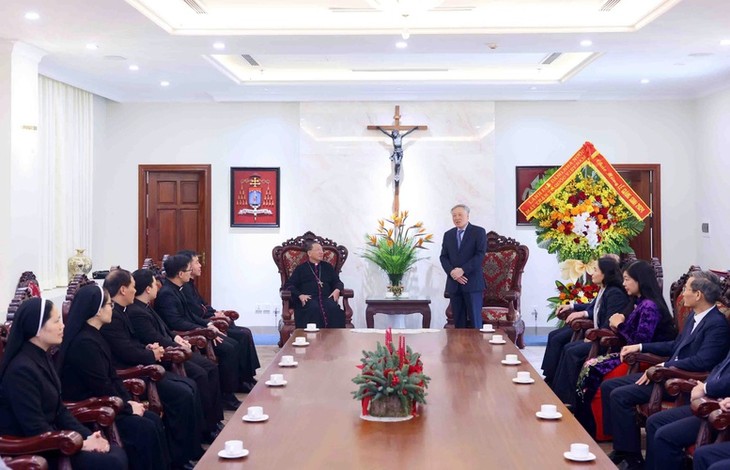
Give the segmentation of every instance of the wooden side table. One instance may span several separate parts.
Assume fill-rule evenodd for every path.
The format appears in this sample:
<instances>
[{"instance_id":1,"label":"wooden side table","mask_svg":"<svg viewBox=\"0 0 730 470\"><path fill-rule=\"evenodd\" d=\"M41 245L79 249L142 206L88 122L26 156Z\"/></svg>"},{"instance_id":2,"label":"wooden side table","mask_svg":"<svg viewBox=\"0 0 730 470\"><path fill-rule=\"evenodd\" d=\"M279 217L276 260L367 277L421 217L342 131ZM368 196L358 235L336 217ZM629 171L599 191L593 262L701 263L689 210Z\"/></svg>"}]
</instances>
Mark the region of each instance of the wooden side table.
<instances>
[{"instance_id":1,"label":"wooden side table","mask_svg":"<svg viewBox=\"0 0 730 470\"><path fill-rule=\"evenodd\" d=\"M415 299L409 298L405 299L401 298L399 299L393 298L389 299L381 298L375 298L371 299L366 299L367 308L366 309L366 322L367 328L374 328L374 316L378 313L389 315L422 313L422 328L430 328L431 318L430 299Z\"/></svg>"}]
</instances>

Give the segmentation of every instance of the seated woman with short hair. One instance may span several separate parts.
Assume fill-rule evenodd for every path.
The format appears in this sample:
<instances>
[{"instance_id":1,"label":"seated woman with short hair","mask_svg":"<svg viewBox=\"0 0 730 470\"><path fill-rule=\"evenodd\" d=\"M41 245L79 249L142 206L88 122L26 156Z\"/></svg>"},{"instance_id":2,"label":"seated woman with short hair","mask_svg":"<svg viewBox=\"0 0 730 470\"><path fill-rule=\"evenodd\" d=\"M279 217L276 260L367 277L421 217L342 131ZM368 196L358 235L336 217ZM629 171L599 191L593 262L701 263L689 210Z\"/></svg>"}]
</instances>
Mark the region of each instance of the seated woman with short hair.
<instances>
[{"instance_id":1,"label":"seated woman with short hair","mask_svg":"<svg viewBox=\"0 0 730 470\"><path fill-rule=\"evenodd\" d=\"M61 344L64 328L59 310L51 302L37 298L31 298L22 303L16 312L0 368L0 434L27 437L35 436L49 431L64 430L76 431L85 439L81 451L70 458L73 469L88 469L121 470L127 468L127 457L122 449L109 443L98 431L93 433L76 419L61 402L61 383L47 353L48 349ZM55 468L58 455L44 454L51 468Z\"/></svg>"}]
</instances>

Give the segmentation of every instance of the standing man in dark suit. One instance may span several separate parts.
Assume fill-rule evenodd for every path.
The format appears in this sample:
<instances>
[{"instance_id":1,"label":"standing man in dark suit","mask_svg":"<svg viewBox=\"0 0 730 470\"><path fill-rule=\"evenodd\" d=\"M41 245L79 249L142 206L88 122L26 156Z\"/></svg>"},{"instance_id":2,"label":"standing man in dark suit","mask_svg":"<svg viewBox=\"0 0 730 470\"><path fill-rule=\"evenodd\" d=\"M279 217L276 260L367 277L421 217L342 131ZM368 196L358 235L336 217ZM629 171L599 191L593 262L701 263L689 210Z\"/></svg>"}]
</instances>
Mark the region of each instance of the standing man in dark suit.
<instances>
[{"instance_id":1,"label":"standing man in dark suit","mask_svg":"<svg viewBox=\"0 0 730 470\"><path fill-rule=\"evenodd\" d=\"M465 204L458 204L451 209L452 220L455 226L444 234L440 259L441 264L447 275L446 290L450 297L450 303L456 328L467 328L467 318L471 318L472 326L477 329L481 329L483 323L481 313L485 284L482 272L482 265L487 247L487 238L485 229L469 223L469 216L470 210Z\"/></svg>"},{"instance_id":2,"label":"standing man in dark suit","mask_svg":"<svg viewBox=\"0 0 730 470\"><path fill-rule=\"evenodd\" d=\"M720 295L719 278L711 272L695 272L688 280L684 292L685 305L693 308L693 315L689 316L680 335L673 341L658 342L624 346L621 351L621 358L632 352L641 351L671 358L661 365L693 372L709 371L725 357L730 347L730 329L724 315L715 307L714 303ZM648 403L654 386L644 372L604 381L601 387L605 431L614 435L614 450L609 457L617 464L626 461L624 466L629 469L644 468L644 463L641 454L640 432L635 420L636 405ZM653 436L648 436L647 441L647 454L651 459L653 455L652 446Z\"/></svg>"}]
</instances>

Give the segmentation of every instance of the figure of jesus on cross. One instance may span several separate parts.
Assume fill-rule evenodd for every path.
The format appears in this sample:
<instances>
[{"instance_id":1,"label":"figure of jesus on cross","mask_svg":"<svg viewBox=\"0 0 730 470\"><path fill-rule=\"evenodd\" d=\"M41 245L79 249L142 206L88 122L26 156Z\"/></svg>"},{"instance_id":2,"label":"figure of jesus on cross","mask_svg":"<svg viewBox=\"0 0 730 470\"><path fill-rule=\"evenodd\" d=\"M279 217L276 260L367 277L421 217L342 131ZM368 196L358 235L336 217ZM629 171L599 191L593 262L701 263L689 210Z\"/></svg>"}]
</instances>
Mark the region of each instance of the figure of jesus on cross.
<instances>
[{"instance_id":1,"label":"figure of jesus on cross","mask_svg":"<svg viewBox=\"0 0 730 470\"><path fill-rule=\"evenodd\" d=\"M396 125L371 125L367 127L370 130L378 130L392 139L393 145L393 152L390 158L394 165L394 190L393 213L399 212L399 203L400 173L402 161L404 155L402 146L403 138L416 130L426 130L429 128L424 125L410 126L404 126L400 125L400 106L396 104L394 119ZM401 134L405 130L406 132Z\"/></svg>"}]
</instances>

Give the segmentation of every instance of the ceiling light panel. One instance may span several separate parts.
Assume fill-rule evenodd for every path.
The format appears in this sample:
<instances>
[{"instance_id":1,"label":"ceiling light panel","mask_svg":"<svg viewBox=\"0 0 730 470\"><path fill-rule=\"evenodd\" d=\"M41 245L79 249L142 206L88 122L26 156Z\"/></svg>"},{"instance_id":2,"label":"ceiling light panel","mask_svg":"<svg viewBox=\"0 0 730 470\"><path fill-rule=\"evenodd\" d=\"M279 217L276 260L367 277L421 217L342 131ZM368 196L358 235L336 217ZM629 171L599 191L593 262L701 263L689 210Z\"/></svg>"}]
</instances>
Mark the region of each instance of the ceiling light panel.
<instances>
[{"instance_id":1,"label":"ceiling light panel","mask_svg":"<svg viewBox=\"0 0 730 470\"><path fill-rule=\"evenodd\" d=\"M619 1L607 11L601 11L602 2L565 0L469 0L465 6L464 0L338 0L336 9L318 0L268 0L264 2L248 0L171 0L125 0L151 20L172 34L200 35L227 34L231 35L354 34L386 34L401 33L406 19L412 33L447 34L504 33L579 32L612 32L635 31L678 4L681 0ZM206 14L193 9L188 2L197 2ZM402 11L412 11L405 18Z\"/></svg>"}]
</instances>

